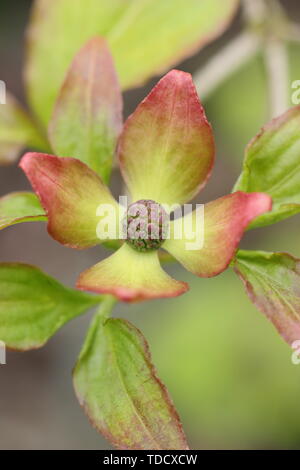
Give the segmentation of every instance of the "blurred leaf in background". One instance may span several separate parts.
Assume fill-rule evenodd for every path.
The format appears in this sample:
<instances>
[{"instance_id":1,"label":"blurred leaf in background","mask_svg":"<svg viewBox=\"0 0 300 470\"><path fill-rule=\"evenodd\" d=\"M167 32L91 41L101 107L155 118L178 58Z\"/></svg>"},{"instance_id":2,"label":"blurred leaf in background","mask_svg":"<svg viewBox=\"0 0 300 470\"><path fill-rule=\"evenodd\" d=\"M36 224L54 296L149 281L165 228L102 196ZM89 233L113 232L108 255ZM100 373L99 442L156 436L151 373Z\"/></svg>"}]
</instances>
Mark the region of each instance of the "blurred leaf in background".
<instances>
[{"instance_id":1,"label":"blurred leaf in background","mask_svg":"<svg viewBox=\"0 0 300 470\"><path fill-rule=\"evenodd\" d=\"M112 57L105 39L98 37L94 37L85 44L76 55L70 66L64 82L61 88L56 101L52 118L49 124L49 139L56 155L63 157L71 156L80 159L101 176L103 182L108 183L113 163L117 139L122 129L123 122L122 120L123 100Z\"/></svg>"},{"instance_id":2,"label":"blurred leaf in background","mask_svg":"<svg viewBox=\"0 0 300 470\"><path fill-rule=\"evenodd\" d=\"M154 75L160 73L186 57L194 53L222 32L233 17L239 2L238 0L167 0L116 0L109 2L105 0L84 0L84 6L82 0L35 0L31 23L28 32L28 50L26 72L29 100L37 116L46 124L50 117L55 99L69 65L75 54L86 41L97 34L106 37L113 54L122 87L126 89L141 84Z\"/></svg>"},{"instance_id":3,"label":"blurred leaf in background","mask_svg":"<svg viewBox=\"0 0 300 470\"><path fill-rule=\"evenodd\" d=\"M0 104L0 164L8 164L14 162L20 152L26 145L35 148L45 149L45 145L44 141L35 128L35 124L27 114L26 112L13 96L10 93L6 92L6 100L5 104Z\"/></svg>"}]
</instances>

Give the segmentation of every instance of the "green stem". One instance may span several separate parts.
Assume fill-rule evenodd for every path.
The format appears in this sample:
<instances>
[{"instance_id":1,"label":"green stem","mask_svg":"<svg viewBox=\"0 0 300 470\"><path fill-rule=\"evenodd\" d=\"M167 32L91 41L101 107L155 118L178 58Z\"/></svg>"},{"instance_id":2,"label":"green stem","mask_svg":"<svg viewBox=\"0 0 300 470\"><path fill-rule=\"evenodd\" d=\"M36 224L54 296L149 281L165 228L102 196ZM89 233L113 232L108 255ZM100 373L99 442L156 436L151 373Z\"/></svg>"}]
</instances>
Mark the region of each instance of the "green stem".
<instances>
[{"instance_id":1,"label":"green stem","mask_svg":"<svg viewBox=\"0 0 300 470\"><path fill-rule=\"evenodd\" d=\"M104 297L103 295L103 300L97 312L96 316L98 316L105 320L109 317L115 304L117 303L117 299L114 296L110 295L105 295Z\"/></svg>"}]
</instances>

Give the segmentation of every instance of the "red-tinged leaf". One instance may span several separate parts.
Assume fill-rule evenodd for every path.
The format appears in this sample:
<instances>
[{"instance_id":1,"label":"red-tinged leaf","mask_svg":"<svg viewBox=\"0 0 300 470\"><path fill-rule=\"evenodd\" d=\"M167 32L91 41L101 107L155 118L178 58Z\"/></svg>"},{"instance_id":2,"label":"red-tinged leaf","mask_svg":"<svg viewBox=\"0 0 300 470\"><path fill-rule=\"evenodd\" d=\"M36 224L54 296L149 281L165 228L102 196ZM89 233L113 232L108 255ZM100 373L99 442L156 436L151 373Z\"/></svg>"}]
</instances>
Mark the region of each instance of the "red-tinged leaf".
<instances>
[{"instance_id":1,"label":"red-tinged leaf","mask_svg":"<svg viewBox=\"0 0 300 470\"><path fill-rule=\"evenodd\" d=\"M129 118L125 124L119 143L119 155L122 172L134 200L145 199L151 199L164 204L181 204L193 198L206 182L211 172L215 151L212 131L198 97L190 74L177 70L173 70L160 80L152 91Z\"/></svg>"},{"instance_id":2,"label":"red-tinged leaf","mask_svg":"<svg viewBox=\"0 0 300 470\"><path fill-rule=\"evenodd\" d=\"M267 195L263 193L249 193L237 192L218 199L209 203L204 206L204 223L200 226L201 220L198 216L199 212L197 210L187 215L182 219L177 219L171 223L171 235L170 239L166 240L163 247L182 264L188 270L201 277L209 277L217 275L227 268L237 249L245 230L251 221L261 214L271 210L272 205L271 198ZM179 227L183 227L182 235L179 239L176 236ZM199 231L203 229L203 239L199 238ZM184 227L189 228L188 233L184 232ZM199 249L195 246L199 243ZM195 245L192 248L190 244Z\"/></svg>"},{"instance_id":3,"label":"red-tinged leaf","mask_svg":"<svg viewBox=\"0 0 300 470\"><path fill-rule=\"evenodd\" d=\"M177 413L165 386L160 381L153 366L147 343L141 332L128 322L120 319L113 319L103 320L102 316L97 316L94 320L88 334L74 371L74 383L76 394L80 402L92 423L111 443L119 449L128 450L167 450L171 449L182 450L188 449L186 439Z\"/></svg>"},{"instance_id":4,"label":"red-tinged leaf","mask_svg":"<svg viewBox=\"0 0 300 470\"><path fill-rule=\"evenodd\" d=\"M109 180L117 139L122 127L122 97L112 59L107 46L105 40L99 37L95 37L86 44L75 57L68 72L56 103L49 129L49 138L56 155L67 157L71 156L80 159L100 175L105 182Z\"/></svg>"},{"instance_id":5,"label":"red-tinged leaf","mask_svg":"<svg viewBox=\"0 0 300 470\"><path fill-rule=\"evenodd\" d=\"M97 244L101 242L97 233L97 228L102 216L96 214L100 204L105 204L114 210L112 216L116 226L116 237L119 221L119 206L107 188L96 173L79 160L71 158L62 158L50 155L35 153L28 153L21 159L20 166L27 176L34 190L39 197L48 217L48 231L53 238L63 244L78 249L86 248Z\"/></svg>"},{"instance_id":6,"label":"red-tinged leaf","mask_svg":"<svg viewBox=\"0 0 300 470\"><path fill-rule=\"evenodd\" d=\"M243 282L247 293L250 299L262 313L264 313L274 325L285 340L291 345L295 340L300 340L300 260L295 258L288 254L284 253L270 253L259 251L247 251L243 250L238 252L234 267L237 273Z\"/></svg>"}]
</instances>

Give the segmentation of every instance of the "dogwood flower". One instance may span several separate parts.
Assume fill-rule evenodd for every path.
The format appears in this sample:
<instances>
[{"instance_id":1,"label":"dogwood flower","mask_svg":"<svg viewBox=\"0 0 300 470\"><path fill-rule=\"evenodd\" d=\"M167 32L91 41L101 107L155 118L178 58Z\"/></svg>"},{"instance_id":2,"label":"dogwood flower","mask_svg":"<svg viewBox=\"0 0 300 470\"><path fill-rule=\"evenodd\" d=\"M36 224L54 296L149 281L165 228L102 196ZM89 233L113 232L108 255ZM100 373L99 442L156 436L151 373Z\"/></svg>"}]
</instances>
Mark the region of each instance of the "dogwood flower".
<instances>
[{"instance_id":1,"label":"dogwood flower","mask_svg":"<svg viewBox=\"0 0 300 470\"><path fill-rule=\"evenodd\" d=\"M204 232L203 245L197 249L187 248L194 239L183 234L180 238L175 236L180 225L188 223L195 228L197 214L196 210L180 218L165 222L166 206L183 205L194 198L207 182L212 170L215 154L214 140L212 130L199 99L190 74L173 69L160 80L125 123L117 144L117 155L121 171L132 201L126 213L96 172L78 159L37 153L27 153L20 163L48 216L48 231L53 238L64 245L78 249L88 248L104 241L99 238L99 207L112 207L115 217L110 221L115 224L115 239L121 239L122 243L118 250L81 274L76 285L79 289L112 295L124 301L135 301L157 298L178 296L188 290L188 285L169 276L160 265L159 253L162 248L175 258L189 271L200 277L210 277L221 273L226 269L234 256L244 232L250 222L258 216L272 209L271 199L267 194L238 192L227 195L204 205ZM142 215L143 225L135 224L135 237L130 228L137 214ZM126 223L125 232L120 230L119 222L122 218ZM153 207L157 207L156 218L150 218Z\"/></svg>"}]
</instances>

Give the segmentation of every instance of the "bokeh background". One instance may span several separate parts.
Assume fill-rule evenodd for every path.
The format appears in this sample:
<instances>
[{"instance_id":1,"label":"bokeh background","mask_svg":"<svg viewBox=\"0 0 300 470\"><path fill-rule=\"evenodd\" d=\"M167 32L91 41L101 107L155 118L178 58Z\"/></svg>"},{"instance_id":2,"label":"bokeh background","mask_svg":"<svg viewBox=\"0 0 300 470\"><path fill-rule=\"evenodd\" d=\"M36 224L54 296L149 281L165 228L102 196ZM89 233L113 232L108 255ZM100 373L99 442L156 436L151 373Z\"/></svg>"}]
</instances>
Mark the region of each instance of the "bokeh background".
<instances>
[{"instance_id":1,"label":"bokeh background","mask_svg":"<svg viewBox=\"0 0 300 470\"><path fill-rule=\"evenodd\" d=\"M114 315L127 318L142 330L149 342L159 374L168 387L182 419L191 447L197 449L300 448L300 366L291 364L291 351L265 317L255 309L248 299L239 280L231 270L213 279L197 279L178 266L170 266L166 269L179 279L190 281L191 291L178 299L155 301L129 306L121 304L116 307ZM8 352L6 365L0 366L0 449L110 449L109 444L92 428L77 402L72 389L71 371L83 341L92 312L67 324L43 349L25 353ZM216 167L210 182L196 202L203 202L229 193L241 169L244 148L249 140L268 119L267 98L267 85L262 60L258 57L245 66L220 87L206 103L207 114L215 130L218 152ZM78 252L62 247L48 236L43 223L17 225L0 232L0 260L24 262L40 266L46 272L72 287L79 273L106 255L102 248ZM28 19L31 0L0 0L0 79L5 81L9 89L24 102L24 91L22 83L22 65L24 50L24 29ZM243 248L286 251L300 257L300 215L267 228L247 232L242 244ZM177 67L193 73L213 54L241 28L241 19L238 15L228 32L213 44ZM15 190L30 189L23 174L16 166L0 168L0 195ZM152 80L146 87L125 93L125 116L129 114L157 80ZM300 79L300 45L290 47L291 64L290 81ZM300 22L300 6L298 0L282 2L293 19ZM116 171L113 177L114 190L117 195L122 183Z\"/></svg>"}]
</instances>

